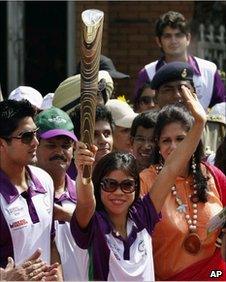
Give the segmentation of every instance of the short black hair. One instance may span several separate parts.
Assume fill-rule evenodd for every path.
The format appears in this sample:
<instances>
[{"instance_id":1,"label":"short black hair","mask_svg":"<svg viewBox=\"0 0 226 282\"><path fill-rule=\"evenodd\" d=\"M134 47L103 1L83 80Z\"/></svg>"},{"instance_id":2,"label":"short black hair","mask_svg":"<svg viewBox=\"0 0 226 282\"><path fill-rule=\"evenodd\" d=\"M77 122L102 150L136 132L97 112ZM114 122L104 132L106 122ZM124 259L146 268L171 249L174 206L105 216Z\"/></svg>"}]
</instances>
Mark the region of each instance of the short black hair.
<instances>
[{"instance_id":1,"label":"short black hair","mask_svg":"<svg viewBox=\"0 0 226 282\"><path fill-rule=\"evenodd\" d=\"M173 11L168 11L168 12L160 16L156 22L155 27L155 35L160 38L163 34L165 28L169 26L170 27L174 29L178 28L180 31L186 35L190 32L190 26L183 15L181 13Z\"/></svg>"},{"instance_id":2,"label":"short black hair","mask_svg":"<svg viewBox=\"0 0 226 282\"><path fill-rule=\"evenodd\" d=\"M101 121L105 121L108 122L113 132L113 121L111 113L104 105L99 105L96 107L96 111L95 122ZM80 120L81 122L80 106L77 106L69 115L73 123L74 127L74 132L76 136L78 139L79 140L81 139L80 128L81 130L81 125Z\"/></svg>"},{"instance_id":3,"label":"short black hair","mask_svg":"<svg viewBox=\"0 0 226 282\"><path fill-rule=\"evenodd\" d=\"M104 206L101 200L101 183L102 179L113 171L116 170L121 170L133 177L136 183L135 198L133 203L139 198L140 192L140 183L139 174L137 166L135 157L130 153L126 153L120 152L115 151L108 154L99 160L95 167L92 175L92 179L94 186L94 191L96 202L96 210L98 211L105 210Z\"/></svg>"},{"instance_id":4,"label":"short black hair","mask_svg":"<svg viewBox=\"0 0 226 282\"><path fill-rule=\"evenodd\" d=\"M7 100L0 102L0 138L9 138L13 132L17 129L19 124L22 119L26 117L31 117L33 120L36 113L36 110L28 100L22 99L24 100L19 101L13 100Z\"/></svg>"},{"instance_id":5,"label":"short black hair","mask_svg":"<svg viewBox=\"0 0 226 282\"><path fill-rule=\"evenodd\" d=\"M154 128L156 123L157 117L159 110L154 109L149 111L141 113L134 119L131 128L130 135L131 137L135 137L137 130L138 127L141 126L147 129L150 128Z\"/></svg>"}]
</instances>

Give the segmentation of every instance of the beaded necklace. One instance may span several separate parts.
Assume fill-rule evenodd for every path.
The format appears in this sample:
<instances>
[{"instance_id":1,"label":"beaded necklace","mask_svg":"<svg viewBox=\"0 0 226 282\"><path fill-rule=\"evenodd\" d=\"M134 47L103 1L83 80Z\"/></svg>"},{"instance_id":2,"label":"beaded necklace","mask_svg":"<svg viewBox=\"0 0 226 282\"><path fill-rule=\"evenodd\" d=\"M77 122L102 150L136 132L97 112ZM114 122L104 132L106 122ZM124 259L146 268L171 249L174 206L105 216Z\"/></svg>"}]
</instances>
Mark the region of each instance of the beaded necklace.
<instances>
[{"instance_id":1,"label":"beaded necklace","mask_svg":"<svg viewBox=\"0 0 226 282\"><path fill-rule=\"evenodd\" d=\"M193 194L188 196L190 197L189 198L192 203L192 216L189 215L187 211L187 204L184 204L181 199L178 195L178 193L176 189L176 185L174 185L171 189L171 193L174 198L175 196L175 201L177 205L177 206L176 210L181 213L184 213L186 222L187 222L189 232L183 243L183 246L187 252L194 255L198 253L200 251L201 245L201 241L198 234L196 233L197 231L198 215L198 206L199 198L197 194L197 187L196 182L194 178L194 176L196 173L196 165L194 161L194 156L192 159L192 163L193 185ZM161 164L156 166L157 173L158 175L161 170L163 166Z\"/></svg>"}]
</instances>

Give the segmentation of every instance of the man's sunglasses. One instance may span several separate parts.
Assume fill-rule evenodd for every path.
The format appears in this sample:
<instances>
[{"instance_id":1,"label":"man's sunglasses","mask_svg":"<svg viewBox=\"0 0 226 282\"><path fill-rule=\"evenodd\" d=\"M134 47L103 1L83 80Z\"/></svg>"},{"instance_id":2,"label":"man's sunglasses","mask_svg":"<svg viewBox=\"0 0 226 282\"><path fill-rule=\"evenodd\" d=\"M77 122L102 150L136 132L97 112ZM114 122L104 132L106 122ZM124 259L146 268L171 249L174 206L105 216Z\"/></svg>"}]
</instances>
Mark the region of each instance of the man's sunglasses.
<instances>
[{"instance_id":1,"label":"man's sunglasses","mask_svg":"<svg viewBox=\"0 0 226 282\"><path fill-rule=\"evenodd\" d=\"M119 186L121 190L126 194L132 193L134 192L136 188L136 184L135 180L131 179L126 179L121 182L119 182L113 179L108 178L104 178L101 182L101 189L105 191L106 192L115 192Z\"/></svg>"},{"instance_id":2,"label":"man's sunglasses","mask_svg":"<svg viewBox=\"0 0 226 282\"><path fill-rule=\"evenodd\" d=\"M22 143L26 144L30 144L34 138L35 136L36 138L36 134L38 130L38 128L33 131L27 131L23 132L16 136L12 136L6 139L20 139Z\"/></svg>"}]
</instances>

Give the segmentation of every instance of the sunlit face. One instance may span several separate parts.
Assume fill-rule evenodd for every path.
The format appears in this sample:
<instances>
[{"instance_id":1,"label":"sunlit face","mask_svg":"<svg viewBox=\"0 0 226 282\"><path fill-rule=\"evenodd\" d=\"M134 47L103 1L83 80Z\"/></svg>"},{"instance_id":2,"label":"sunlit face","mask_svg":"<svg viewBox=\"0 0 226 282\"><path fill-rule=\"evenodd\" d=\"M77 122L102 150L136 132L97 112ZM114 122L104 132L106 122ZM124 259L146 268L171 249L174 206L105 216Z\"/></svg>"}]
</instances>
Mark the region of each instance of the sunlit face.
<instances>
[{"instance_id":1,"label":"sunlit face","mask_svg":"<svg viewBox=\"0 0 226 282\"><path fill-rule=\"evenodd\" d=\"M113 217L118 216L127 216L128 210L135 198L135 191L129 194L124 193L119 187L116 191L112 192L106 192L101 189L101 200L104 206L110 217L113 216ZM120 170L114 170L109 174L105 177L112 179L117 180L115 181L121 182L128 179L133 179L133 177L125 173L124 171Z\"/></svg>"},{"instance_id":2,"label":"sunlit face","mask_svg":"<svg viewBox=\"0 0 226 282\"><path fill-rule=\"evenodd\" d=\"M130 152L131 150L130 132L130 130L132 129L118 126L115 126L113 133L113 141L114 149L119 151Z\"/></svg>"},{"instance_id":3,"label":"sunlit face","mask_svg":"<svg viewBox=\"0 0 226 282\"><path fill-rule=\"evenodd\" d=\"M37 165L45 170L52 176L56 175L60 173L65 173L69 166L71 162L73 154L73 150L74 142L70 137L64 136L60 135L62 136L53 137L48 139L40 139L40 143L37 150Z\"/></svg>"},{"instance_id":4,"label":"sunlit face","mask_svg":"<svg viewBox=\"0 0 226 282\"><path fill-rule=\"evenodd\" d=\"M176 28L174 29L168 26L164 30L162 35L160 38L156 38L157 43L161 49L162 49L166 56L168 55L172 57L176 57L183 56L186 54L188 46L189 46L191 37L190 34L186 35Z\"/></svg>"},{"instance_id":5,"label":"sunlit face","mask_svg":"<svg viewBox=\"0 0 226 282\"><path fill-rule=\"evenodd\" d=\"M9 143L3 141L5 158L16 165L20 165L22 166L35 163L36 161L36 150L39 143L36 137L35 133L31 141L27 144L23 143L22 140L23 139L11 138ZM10 137L21 137L22 133L28 132L35 131L37 128L32 118L31 117L27 117L22 119L19 123L18 128L12 133Z\"/></svg>"},{"instance_id":6,"label":"sunlit face","mask_svg":"<svg viewBox=\"0 0 226 282\"><path fill-rule=\"evenodd\" d=\"M181 81L177 80L179 81L174 81L166 83L160 86L158 90L156 90L156 96L157 102L160 108L161 108L169 104L171 104L179 102L183 103L182 94L181 96L182 89L181 91L181 86L184 85L193 92L194 92L194 90L189 81Z\"/></svg>"},{"instance_id":7,"label":"sunlit face","mask_svg":"<svg viewBox=\"0 0 226 282\"><path fill-rule=\"evenodd\" d=\"M139 99L139 108L138 110L140 113L143 112L156 108L158 108L157 104L156 103L154 98L155 96L155 91L148 87L144 89Z\"/></svg>"},{"instance_id":8,"label":"sunlit face","mask_svg":"<svg viewBox=\"0 0 226 282\"><path fill-rule=\"evenodd\" d=\"M112 130L110 124L106 121L102 120L95 122L94 139L94 145L96 145L98 149L97 154L96 152L95 162L97 162L104 156L112 151L113 145L113 139Z\"/></svg>"},{"instance_id":9,"label":"sunlit face","mask_svg":"<svg viewBox=\"0 0 226 282\"><path fill-rule=\"evenodd\" d=\"M134 155L138 164L139 168L142 167L143 169L146 168L150 165L150 157L152 150L154 144L153 135L154 128L145 128L142 126L138 126L135 137L131 137L133 154Z\"/></svg>"},{"instance_id":10,"label":"sunlit face","mask_svg":"<svg viewBox=\"0 0 226 282\"><path fill-rule=\"evenodd\" d=\"M169 155L185 137L188 134L182 126L181 123L177 122L173 122L165 126L162 131L159 139L158 146L159 144L160 153L164 160L166 160Z\"/></svg>"}]
</instances>

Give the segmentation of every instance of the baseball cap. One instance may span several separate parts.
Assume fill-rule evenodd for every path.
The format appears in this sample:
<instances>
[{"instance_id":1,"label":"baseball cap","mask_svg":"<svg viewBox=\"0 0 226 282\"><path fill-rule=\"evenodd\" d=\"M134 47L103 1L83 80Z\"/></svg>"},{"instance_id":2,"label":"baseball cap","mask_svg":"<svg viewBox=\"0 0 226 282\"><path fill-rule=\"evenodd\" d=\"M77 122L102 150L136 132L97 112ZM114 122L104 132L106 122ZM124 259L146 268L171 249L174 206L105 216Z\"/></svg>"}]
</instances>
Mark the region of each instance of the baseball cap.
<instances>
[{"instance_id":1,"label":"baseball cap","mask_svg":"<svg viewBox=\"0 0 226 282\"><path fill-rule=\"evenodd\" d=\"M68 114L72 112L75 106L76 106L80 103L81 89L81 76L82 75L78 74L67 78L67 79L60 83L60 84L56 90L52 102L53 106L57 107L63 110L68 113ZM114 89L114 84L112 79L107 71L99 71L98 76L98 82L100 82L103 78L105 81L105 88L107 96L106 99L107 100L110 98Z\"/></svg>"},{"instance_id":2,"label":"baseball cap","mask_svg":"<svg viewBox=\"0 0 226 282\"><path fill-rule=\"evenodd\" d=\"M110 99L105 105L108 109L111 112L114 123L118 126L127 128L131 128L133 120L138 114L133 111L133 110L128 103L125 102L117 99Z\"/></svg>"},{"instance_id":3,"label":"baseball cap","mask_svg":"<svg viewBox=\"0 0 226 282\"><path fill-rule=\"evenodd\" d=\"M110 58L103 55L101 55L100 58L100 70L105 70L109 73L112 78L118 79L129 78L130 76L121 72L117 71L111 59Z\"/></svg>"},{"instance_id":4,"label":"baseball cap","mask_svg":"<svg viewBox=\"0 0 226 282\"><path fill-rule=\"evenodd\" d=\"M157 71L152 80L151 84L151 88L155 90L159 89L159 87L166 83L174 81L182 81L180 80L187 81L193 81L193 70L191 66L187 63L183 62L178 62L174 62L168 63L163 66Z\"/></svg>"},{"instance_id":5,"label":"baseball cap","mask_svg":"<svg viewBox=\"0 0 226 282\"><path fill-rule=\"evenodd\" d=\"M121 72L117 71L111 59L110 58L103 55L100 56L100 61L99 70L104 70L108 72L112 78L117 79L129 78L130 76ZM77 74L80 73L81 73L81 62L79 62L76 70Z\"/></svg>"},{"instance_id":6,"label":"baseball cap","mask_svg":"<svg viewBox=\"0 0 226 282\"><path fill-rule=\"evenodd\" d=\"M38 130L38 135L40 138L47 139L61 135L67 136L69 137L75 141L77 141L77 139L74 133L74 127L72 122L70 118L67 113L66 113L60 109L55 107L51 107L50 109L44 110L37 115L35 121L36 124L39 129Z\"/></svg>"},{"instance_id":7,"label":"baseball cap","mask_svg":"<svg viewBox=\"0 0 226 282\"><path fill-rule=\"evenodd\" d=\"M48 94L44 96L41 107L41 109L46 110L44 109L48 109L52 107L52 102L54 94L55 93L48 93Z\"/></svg>"},{"instance_id":8,"label":"baseball cap","mask_svg":"<svg viewBox=\"0 0 226 282\"><path fill-rule=\"evenodd\" d=\"M9 95L8 99L13 100L19 101L23 99L27 99L32 105L38 107L36 108L41 109L43 98L40 92L33 88L28 86L19 86L19 87L13 90Z\"/></svg>"}]
</instances>

